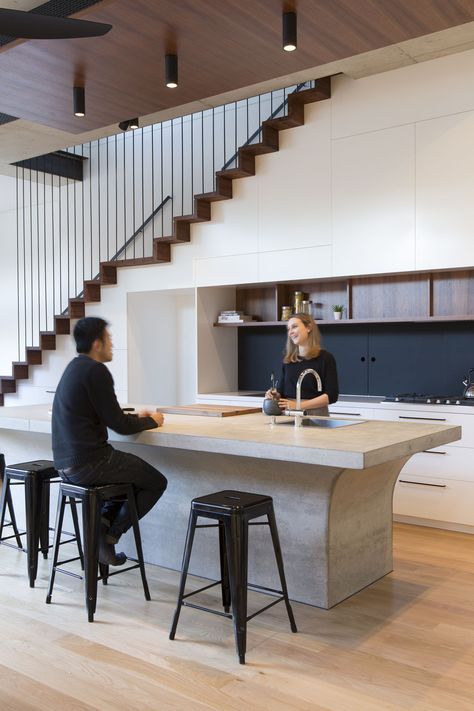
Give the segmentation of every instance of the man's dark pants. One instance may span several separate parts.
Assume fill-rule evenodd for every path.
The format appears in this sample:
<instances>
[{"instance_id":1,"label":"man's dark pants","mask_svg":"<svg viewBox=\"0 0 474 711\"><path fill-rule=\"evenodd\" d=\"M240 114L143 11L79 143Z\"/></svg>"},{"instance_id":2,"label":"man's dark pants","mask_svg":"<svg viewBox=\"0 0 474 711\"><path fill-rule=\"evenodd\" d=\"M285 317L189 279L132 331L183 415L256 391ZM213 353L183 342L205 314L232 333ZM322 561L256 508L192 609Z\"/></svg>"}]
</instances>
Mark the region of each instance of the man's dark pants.
<instances>
[{"instance_id":1,"label":"man's dark pants","mask_svg":"<svg viewBox=\"0 0 474 711\"><path fill-rule=\"evenodd\" d=\"M135 491L138 517L141 518L150 511L165 491L167 486L167 480L159 471L145 461L134 455L129 453L115 450L93 463L60 471L61 477L69 483L85 486L99 486L109 484L133 484ZM132 526L127 502L104 502L101 514L110 524L108 536L116 541Z\"/></svg>"}]
</instances>

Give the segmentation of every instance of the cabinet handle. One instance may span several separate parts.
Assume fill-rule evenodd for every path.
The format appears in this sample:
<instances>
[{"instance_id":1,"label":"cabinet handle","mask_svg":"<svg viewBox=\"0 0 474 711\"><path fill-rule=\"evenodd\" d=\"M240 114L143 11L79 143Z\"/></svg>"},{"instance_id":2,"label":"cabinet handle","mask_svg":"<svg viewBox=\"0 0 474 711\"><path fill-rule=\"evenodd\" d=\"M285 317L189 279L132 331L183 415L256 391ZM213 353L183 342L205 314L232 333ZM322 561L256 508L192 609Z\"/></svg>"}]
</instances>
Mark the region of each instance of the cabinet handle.
<instances>
[{"instance_id":1,"label":"cabinet handle","mask_svg":"<svg viewBox=\"0 0 474 711\"><path fill-rule=\"evenodd\" d=\"M402 416L398 415L399 419L416 420L440 421L446 422L446 418L425 417L407 416Z\"/></svg>"},{"instance_id":2,"label":"cabinet handle","mask_svg":"<svg viewBox=\"0 0 474 711\"><path fill-rule=\"evenodd\" d=\"M361 416L361 413L340 412L339 412L338 412L333 413L338 415L352 416Z\"/></svg>"},{"instance_id":3,"label":"cabinet handle","mask_svg":"<svg viewBox=\"0 0 474 711\"><path fill-rule=\"evenodd\" d=\"M448 453L445 451L439 451L427 450L423 450L422 454L423 453L425 453L437 455L445 455Z\"/></svg>"},{"instance_id":4,"label":"cabinet handle","mask_svg":"<svg viewBox=\"0 0 474 711\"><path fill-rule=\"evenodd\" d=\"M436 484L424 482L414 481L404 480L400 479L398 483L404 483L423 486L427 486L437 488L447 488L447 484Z\"/></svg>"}]
</instances>

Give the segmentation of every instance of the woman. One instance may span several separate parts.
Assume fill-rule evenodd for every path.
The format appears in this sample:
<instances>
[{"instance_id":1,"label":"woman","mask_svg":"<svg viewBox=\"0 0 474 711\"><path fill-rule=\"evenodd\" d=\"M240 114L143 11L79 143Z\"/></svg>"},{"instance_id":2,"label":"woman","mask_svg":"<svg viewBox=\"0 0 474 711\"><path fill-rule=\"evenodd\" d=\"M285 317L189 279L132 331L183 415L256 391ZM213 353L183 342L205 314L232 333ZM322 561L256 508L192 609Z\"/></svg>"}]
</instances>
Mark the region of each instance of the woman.
<instances>
[{"instance_id":1,"label":"woman","mask_svg":"<svg viewBox=\"0 0 474 711\"><path fill-rule=\"evenodd\" d=\"M320 333L315 321L308 314L298 313L289 318L287 329L287 342L279 385L279 392L274 390L268 390L265 397L279 399L279 405L281 409L296 409L296 388L299 375L306 369L314 369L319 375L321 380L322 388L318 388L317 381L313 374L307 374L302 381L301 390L301 409L307 410L311 414L329 416L328 405L337 401L339 394L337 372L335 360L331 353L322 349L320 345Z\"/></svg>"}]
</instances>

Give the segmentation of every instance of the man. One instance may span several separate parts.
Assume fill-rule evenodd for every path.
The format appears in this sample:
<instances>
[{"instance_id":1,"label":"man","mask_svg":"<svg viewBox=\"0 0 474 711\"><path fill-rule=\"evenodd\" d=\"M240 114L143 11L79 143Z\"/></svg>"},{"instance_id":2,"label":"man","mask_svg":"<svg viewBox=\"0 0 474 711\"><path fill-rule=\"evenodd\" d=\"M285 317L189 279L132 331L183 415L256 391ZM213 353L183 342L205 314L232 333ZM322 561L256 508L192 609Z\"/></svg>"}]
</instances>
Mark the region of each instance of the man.
<instances>
[{"instance_id":1,"label":"man","mask_svg":"<svg viewBox=\"0 0 474 711\"><path fill-rule=\"evenodd\" d=\"M131 434L161 426L165 420L162 413L142 411L138 415L124 414L116 398L113 379L108 368L103 364L112 361L112 340L105 321L100 318L89 317L78 320L73 331L78 355L68 364L57 387L53 404L52 421L52 442L55 467L63 479L69 483L88 486L121 483L130 483L134 485L139 519L143 517L155 504L166 489L167 480L160 472L143 460L134 455L115 450L107 441L107 427L121 434ZM101 528L99 546L99 561L111 565L121 565L127 560L124 553L116 553L115 546L121 535L131 527L128 504L120 502L105 502L101 514Z\"/></svg>"}]
</instances>

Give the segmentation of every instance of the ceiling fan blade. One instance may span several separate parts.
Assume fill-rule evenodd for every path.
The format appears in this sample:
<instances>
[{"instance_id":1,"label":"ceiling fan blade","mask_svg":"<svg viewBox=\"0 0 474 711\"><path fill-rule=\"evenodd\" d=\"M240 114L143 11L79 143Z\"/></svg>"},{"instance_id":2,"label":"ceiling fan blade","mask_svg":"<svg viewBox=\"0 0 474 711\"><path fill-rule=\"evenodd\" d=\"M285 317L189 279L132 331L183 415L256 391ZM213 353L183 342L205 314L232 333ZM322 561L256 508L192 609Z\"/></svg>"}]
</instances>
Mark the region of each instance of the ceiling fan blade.
<instances>
[{"instance_id":1,"label":"ceiling fan blade","mask_svg":"<svg viewBox=\"0 0 474 711\"><path fill-rule=\"evenodd\" d=\"M112 25L77 19L42 15L30 12L0 8L0 34L16 38L33 39L58 39L102 36L111 30Z\"/></svg>"}]
</instances>

